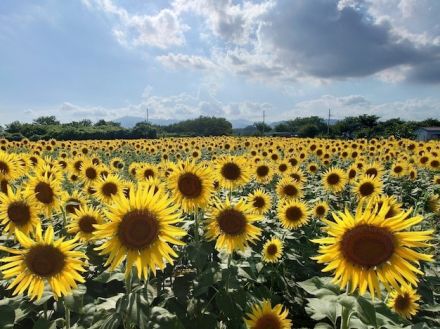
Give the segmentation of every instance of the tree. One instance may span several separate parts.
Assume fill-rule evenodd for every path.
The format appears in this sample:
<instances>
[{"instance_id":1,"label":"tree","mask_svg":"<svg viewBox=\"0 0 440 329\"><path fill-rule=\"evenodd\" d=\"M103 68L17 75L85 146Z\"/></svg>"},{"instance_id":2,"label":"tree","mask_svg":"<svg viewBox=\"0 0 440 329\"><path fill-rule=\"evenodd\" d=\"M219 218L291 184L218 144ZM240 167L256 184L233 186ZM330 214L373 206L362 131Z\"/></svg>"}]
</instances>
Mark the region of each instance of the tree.
<instances>
[{"instance_id":1,"label":"tree","mask_svg":"<svg viewBox=\"0 0 440 329\"><path fill-rule=\"evenodd\" d=\"M254 125L257 130L261 135L265 132L268 132L272 130L272 128L270 126L263 122L255 122Z\"/></svg>"},{"instance_id":2,"label":"tree","mask_svg":"<svg viewBox=\"0 0 440 329\"><path fill-rule=\"evenodd\" d=\"M55 116L42 116L34 120L35 125L36 124L45 125L59 125L60 123L56 118Z\"/></svg>"}]
</instances>

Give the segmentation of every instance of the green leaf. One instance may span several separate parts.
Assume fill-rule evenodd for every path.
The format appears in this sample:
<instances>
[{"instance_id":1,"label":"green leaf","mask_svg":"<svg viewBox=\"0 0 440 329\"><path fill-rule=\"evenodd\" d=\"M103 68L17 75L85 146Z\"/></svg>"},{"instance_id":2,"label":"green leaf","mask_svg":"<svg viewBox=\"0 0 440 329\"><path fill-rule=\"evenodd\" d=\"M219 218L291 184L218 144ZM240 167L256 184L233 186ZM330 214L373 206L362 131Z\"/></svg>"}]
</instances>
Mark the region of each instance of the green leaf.
<instances>
[{"instance_id":1,"label":"green leaf","mask_svg":"<svg viewBox=\"0 0 440 329\"><path fill-rule=\"evenodd\" d=\"M232 293L229 293L222 291L216 295L215 300L217 306L221 312L231 319L236 319L241 317L243 313L239 306L237 305L235 301Z\"/></svg>"},{"instance_id":2,"label":"green leaf","mask_svg":"<svg viewBox=\"0 0 440 329\"><path fill-rule=\"evenodd\" d=\"M361 296L358 296L357 299L358 304L357 305L357 314L360 320L364 323L368 325L370 325L376 328L378 327L376 312L374 305L369 301Z\"/></svg>"},{"instance_id":3,"label":"green leaf","mask_svg":"<svg viewBox=\"0 0 440 329\"><path fill-rule=\"evenodd\" d=\"M308 303L306 307L306 311L310 316L314 320L318 321L328 318L334 325L336 322L338 317L340 317L342 307L338 302L338 298L335 296L327 296L320 298L313 298L307 299Z\"/></svg>"},{"instance_id":4,"label":"green leaf","mask_svg":"<svg viewBox=\"0 0 440 329\"><path fill-rule=\"evenodd\" d=\"M166 308L158 307L157 306L152 308L151 315L151 322L153 325L152 329L153 328L158 329L185 329L183 325L179 319L173 314L171 314L168 310L164 309Z\"/></svg>"},{"instance_id":5,"label":"green leaf","mask_svg":"<svg viewBox=\"0 0 440 329\"><path fill-rule=\"evenodd\" d=\"M331 325L327 323L320 322L315 325L314 329L333 329L335 328Z\"/></svg>"},{"instance_id":6,"label":"green leaf","mask_svg":"<svg viewBox=\"0 0 440 329\"><path fill-rule=\"evenodd\" d=\"M325 277L319 278L321 277L314 277L302 282L296 283L308 293L312 295L317 295L321 296L328 295L336 295L340 293L339 287L331 283L331 278Z\"/></svg>"},{"instance_id":7,"label":"green leaf","mask_svg":"<svg viewBox=\"0 0 440 329\"><path fill-rule=\"evenodd\" d=\"M47 319L41 318L35 322L33 327L31 328L34 329L56 329L56 322L45 320Z\"/></svg>"},{"instance_id":8,"label":"green leaf","mask_svg":"<svg viewBox=\"0 0 440 329\"><path fill-rule=\"evenodd\" d=\"M0 328L4 329L9 328L13 328L15 319L15 312L13 308L7 305L1 305L0 308Z\"/></svg>"},{"instance_id":9,"label":"green leaf","mask_svg":"<svg viewBox=\"0 0 440 329\"><path fill-rule=\"evenodd\" d=\"M103 272L92 281L94 281L102 283L108 283L114 280L119 281L124 281L125 279L124 273L114 272L110 272L104 271L106 272Z\"/></svg>"}]
</instances>

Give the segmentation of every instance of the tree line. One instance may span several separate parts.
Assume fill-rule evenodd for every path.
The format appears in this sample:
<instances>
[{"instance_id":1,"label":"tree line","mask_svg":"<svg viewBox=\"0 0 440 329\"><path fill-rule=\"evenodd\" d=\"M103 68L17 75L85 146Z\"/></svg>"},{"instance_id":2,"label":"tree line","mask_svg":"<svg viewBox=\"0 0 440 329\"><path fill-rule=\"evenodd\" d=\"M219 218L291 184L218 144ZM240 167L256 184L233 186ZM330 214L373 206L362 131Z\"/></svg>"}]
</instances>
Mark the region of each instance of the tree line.
<instances>
[{"instance_id":1,"label":"tree line","mask_svg":"<svg viewBox=\"0 0 440 329\"><path fill-rule=\"evenodd\" d=\"M232 129L232 124L224 118L201 116L197 118L183 121L165 126L154 125L148 122L140 122L131 128L123 128L119 122L100 120L94 123L90 120L73 121L68 123L62 123L53 116L45 116L37 118L31 123L24 123L15 121L3 127L0 126L0 136L12 140L20 140L24 138L35 141L52 139L63 140L114 139L131 139L154 138L161 136L220 136L225 135L260 136L264 134L288 133L293 136L308 137L355 138L387 137L392 135L398 138L415 138L415 132L419 127L434 126L440 127L440 120L434 119L428 119L421 121L405 121L397 118L384 121L380 121L378 116L364 114L359 116L350 116L328 125L324 119L316 116L297 118L270 125L262 122L256 122L252 125L239 129Z\"/></svg>"}]
</instances>

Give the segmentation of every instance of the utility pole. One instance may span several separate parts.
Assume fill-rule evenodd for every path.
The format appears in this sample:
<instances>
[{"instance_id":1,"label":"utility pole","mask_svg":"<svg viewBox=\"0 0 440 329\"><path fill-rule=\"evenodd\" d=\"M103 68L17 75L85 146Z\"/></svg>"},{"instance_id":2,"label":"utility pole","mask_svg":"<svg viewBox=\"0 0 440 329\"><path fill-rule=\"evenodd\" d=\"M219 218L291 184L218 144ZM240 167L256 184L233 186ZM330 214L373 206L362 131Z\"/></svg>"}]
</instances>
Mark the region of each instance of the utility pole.
<instances>
[{"instance_id":1,"label":"utility pole","mask_svg":"<svg viewBox=\"0 0 440 329\"><path fill-rule=\"evenodd\" d=\"M327 134L329 137L330 125L331 110L329 107L328 114L327 129Z\"/></svg>"},{"instance_id":2,"label":"utility pole","mask_svg":"<svg viewBox=\"0 0 440 329\"><path fill-rule=\"evenodd\" d=\"M146 111L146 123L150 122L149 121L149 110L147 106Z\"/></svg>"}]
</instances>

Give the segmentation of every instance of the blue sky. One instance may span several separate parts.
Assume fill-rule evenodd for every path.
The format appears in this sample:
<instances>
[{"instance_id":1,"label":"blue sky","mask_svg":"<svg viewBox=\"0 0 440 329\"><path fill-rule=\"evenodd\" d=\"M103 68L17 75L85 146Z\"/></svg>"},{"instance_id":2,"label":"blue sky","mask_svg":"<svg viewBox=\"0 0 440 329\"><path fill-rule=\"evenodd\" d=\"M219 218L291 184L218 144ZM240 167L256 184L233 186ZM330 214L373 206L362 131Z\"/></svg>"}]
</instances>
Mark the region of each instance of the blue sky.
<instances>
[{"instance_id":1,"label":"blue sky","mask_svg":"<svg viewBox=\"0 0 440 329\"><path fill-rule=\"evenodd\" d=\"M55 115L62 121L78 120L84 118L113 120L123 116L144 116L147 107L152 119L183 119L206 115L222 116L232 120L260 121L263 110L269 122L311 115L326 116L328 107L335 118L365 113L378 115L383 119L395 117L418 120L430 117L440 118L440 0L278 0L184 0L162 1L114 0L30 1L1 0L0 5L0 125L14 120L29 121L41 115Z\"/></svg>"}]
</instances>

